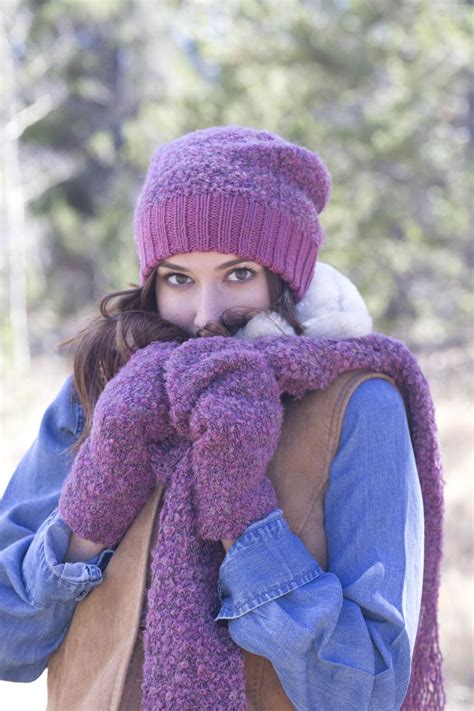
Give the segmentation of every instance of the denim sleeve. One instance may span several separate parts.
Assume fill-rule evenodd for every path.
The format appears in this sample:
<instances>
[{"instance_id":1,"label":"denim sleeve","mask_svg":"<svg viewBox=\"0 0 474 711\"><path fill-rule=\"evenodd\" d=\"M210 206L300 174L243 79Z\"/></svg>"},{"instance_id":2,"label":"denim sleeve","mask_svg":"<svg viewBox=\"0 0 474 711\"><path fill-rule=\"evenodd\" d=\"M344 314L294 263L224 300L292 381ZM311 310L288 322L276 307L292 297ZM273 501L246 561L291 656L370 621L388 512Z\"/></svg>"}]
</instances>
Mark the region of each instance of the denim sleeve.
<instances>
[{"instance_id":1,"label":"denim sleeve","mask_svg":"<svg viewBox=\"0 0 474 711\"><path fill-rule=\"evenodd\" d=\"M102 581L102 574L112 554L113 549L106 549L90 560L76 563L63 562L69 541L70 530L57 512L56 508L61 487L74 458L67 449L79 436L83 427L83 414L69 375L55 399L44 413L37 438L20 462L9 483L0 504L0 648L0 678L9 681L31 681L39 676L46 666L49 655L59 646L66 632L78 601Z\"/></svg>"},{"instance_id":2,"label":"denim sleeve","mask_svg":"<svg viewBox=\"0 0 474 711\"><path fill-rule=\"evenodd\" d=\"M280 508L248 527L227 552L220 569L219 589L222 605L216 619L227 619L229 632L236 644L271 661L286 693L298 711L330 708L334 711L399 709L407 692L421 603L424 551L423 501L404 403L397 389L385 380L376 378L363 382L354 392L346 409L338 450L331 464L324 506L329 570L323 571L303 543L289 528Z\"/></svg>"}]
</instances>

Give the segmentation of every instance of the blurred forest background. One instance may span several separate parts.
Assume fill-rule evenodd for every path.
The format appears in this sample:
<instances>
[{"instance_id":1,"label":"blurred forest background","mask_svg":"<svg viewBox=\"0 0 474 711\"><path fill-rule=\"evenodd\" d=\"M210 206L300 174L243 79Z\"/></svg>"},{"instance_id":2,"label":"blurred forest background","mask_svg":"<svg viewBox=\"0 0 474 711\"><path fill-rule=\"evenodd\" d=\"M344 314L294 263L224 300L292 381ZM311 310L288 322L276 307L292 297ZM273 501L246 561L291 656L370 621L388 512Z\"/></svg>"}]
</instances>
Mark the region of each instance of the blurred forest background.
<instances>
[{"instance_id":1,"label":"blurred forest background","mask_svg":"<svg viewBox=\"0 0 474 711\"><path fill-rule=\"evenodd\" d=\"M472 162L474 141L471 0L163 0L3 0L1 29L2 151L1 281L2 405L3 489L37 431L41 415L70 370L70 362L54 350L57 341L74 334L96 310L103 294L140 283L132 235L132 212L151 153L159 145L189 131L213 125L238 124L270 129L319 153L332 172L334 188L322 218L327 240L319 256L350 277L362 293L374 320L374 329L403 340L416 354L432 386L446 471L446 539L441 606L441 627L450 709L473 708L472 569L473 377L473 317ZM45 675L31 685L0 684L0 694L12 708L28 697L28 709L44 708Z\"/></svg>"}]
</instances>

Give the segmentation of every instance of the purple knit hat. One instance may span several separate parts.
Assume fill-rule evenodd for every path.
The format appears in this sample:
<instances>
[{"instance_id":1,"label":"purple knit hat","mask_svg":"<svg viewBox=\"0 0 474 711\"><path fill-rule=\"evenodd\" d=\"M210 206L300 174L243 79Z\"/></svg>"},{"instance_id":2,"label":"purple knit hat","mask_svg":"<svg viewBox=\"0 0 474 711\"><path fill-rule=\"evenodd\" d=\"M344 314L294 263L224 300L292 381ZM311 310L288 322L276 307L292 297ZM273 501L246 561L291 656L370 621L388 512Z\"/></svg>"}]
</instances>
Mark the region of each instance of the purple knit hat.
<instances>
[{"instance_id":1,"label":"purple knit hat","mask_svg":"<svg viewBox=\"0 0 474 711\"><path fill-rule=\"evenodd\" d=\"M140 262L140 277L142 285L159 261L178 253L215 251L235 254L256 261L282 277L293 291L295 302L300 301L309 287L314 271L318 251L324 240L324 232L318 218L329 198L331 187L331 175L318 154L266 130L230 125L196 130L161 146L153 154L134 214L134 237Z\"/></svg>"}]
</instances>

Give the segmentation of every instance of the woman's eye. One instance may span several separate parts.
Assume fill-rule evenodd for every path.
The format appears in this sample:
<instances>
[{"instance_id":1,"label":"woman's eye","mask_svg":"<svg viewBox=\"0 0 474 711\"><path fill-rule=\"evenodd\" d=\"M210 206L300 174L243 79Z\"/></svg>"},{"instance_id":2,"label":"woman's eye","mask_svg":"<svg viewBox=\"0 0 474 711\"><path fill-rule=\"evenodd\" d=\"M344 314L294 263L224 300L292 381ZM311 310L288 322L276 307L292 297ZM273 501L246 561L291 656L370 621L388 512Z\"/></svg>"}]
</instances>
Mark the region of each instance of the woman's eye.
<instances>
[{"instance_id":1,"label":"woman's eye","mask_svg":"<svg viewBox=\"0 0 474 711\"><path fill-rule=\"evenodd\" d=\"M252 270L248 268L239 268L234 270L229 274L235 274L239 273L241 274L247 272L251 275L255 274L256 273ZM237 279L230 281L245 281L250 280L251 276L247 278L242 278L238 277Z\"/></svg>"},{"instance_id":2,"label":"woman's eye","mask_svg":"<svg viewBox=\"0 0 474 711\"><path fill-rule=\"evenodd\" d=\"M187 279L190 278L183 274L179 273L172 273L164 276L164 278L167 283L173 284L173 286L182 285L186 282L177 281L179 282L177 284L170 281L171 277L174 277Z\"/></svg>"},{"instance_id":3,"label":"woman's eye","mask_svg":"<svg viewBox=\"0 0 474 711\"><path fill-rule=\"evenodd\" d=\"M231 271L228 275L229 281L238 282L247 282L256 272L249 268L238 268ZM169 273L162 277L166 282L172 286L186 286L189 282L183 280L191 279L187 275L180 273ZM236 275L235 279L230 278L231 275ZM171 279L175 279L178 281L171 281Z\"/></svg>"}]
</instances>

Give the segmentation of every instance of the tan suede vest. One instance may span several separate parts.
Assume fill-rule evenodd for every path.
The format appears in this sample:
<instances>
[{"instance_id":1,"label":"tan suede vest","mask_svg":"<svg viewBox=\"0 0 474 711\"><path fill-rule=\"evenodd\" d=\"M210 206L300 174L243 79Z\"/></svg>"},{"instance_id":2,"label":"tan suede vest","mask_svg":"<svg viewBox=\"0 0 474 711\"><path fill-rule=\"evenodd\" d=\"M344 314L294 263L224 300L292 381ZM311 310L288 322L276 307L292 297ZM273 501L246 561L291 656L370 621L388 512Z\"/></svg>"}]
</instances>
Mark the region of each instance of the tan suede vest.
<instances>
[{"instance_id":1,"label":"tan suede vest","mask_svg":"<svg viewBox=\"0 0 474 711\"><path fill-rule=\"evenodd\" d=\"M149 557L160 507L162 488L159 487L128 530L109 563L102 583L78 603L68 632L61 646L48 660L48 711L140 711L143 655L143 633L140 622L146 586ZM350 397L359 384L372 377L380 377L396 385L389 376L362 370L343 373L326 390L309 392L302 399L286 403L282 433L268 472L276 491L279 504L292 531L299 536L323 569L327 571L327 554L324 524L324 500L331 462L337 451L344 413ZM244 651L247 702L249 711L289 711L293 709L270 662L263 657Z\"/></svg>"}]
</instances>

